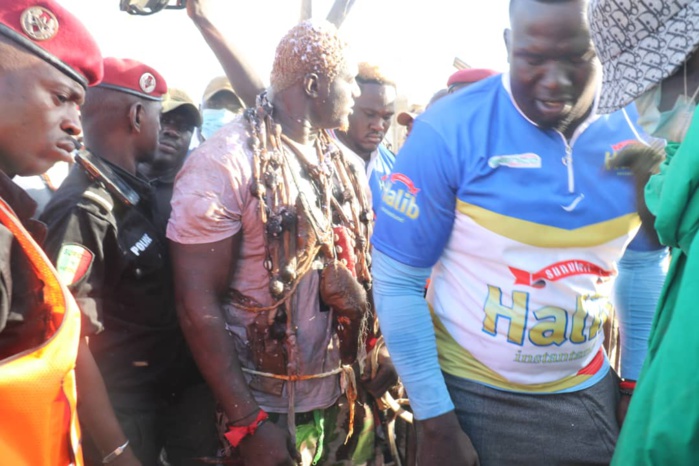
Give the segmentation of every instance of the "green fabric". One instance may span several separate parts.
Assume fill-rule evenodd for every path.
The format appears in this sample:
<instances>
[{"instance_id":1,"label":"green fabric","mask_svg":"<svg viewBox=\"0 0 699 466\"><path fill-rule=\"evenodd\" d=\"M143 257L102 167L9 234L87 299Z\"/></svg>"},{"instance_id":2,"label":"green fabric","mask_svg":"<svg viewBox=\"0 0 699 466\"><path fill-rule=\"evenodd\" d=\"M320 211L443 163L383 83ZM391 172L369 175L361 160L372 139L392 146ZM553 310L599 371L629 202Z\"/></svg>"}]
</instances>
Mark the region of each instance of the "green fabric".
<instances>
[{"instance_id":1,"label":"green fabric","mask_svg":"<svg viewBox=\"0 0 699 466\"><path fill-rule=\"evenodd\" d=\"M353 434L357 436L357 443L351 457L352 463L358 465L367 463L375 456L375 428L372 411L367 407L364 418L361 424L361 431Z\"/></svg>"},{"instance_id":2,"label":"green fabric","mask_svg":"<svg viewBox=\"0 0 699 466\"><path fill-rule=\"evenodd\" d=\"M699 299L699 252L692 253L692 248L697 241L696 234L699 223L699 112L695 112L694 118L684 141L680 144L668 144L668 158L661 166L660 173L651 177L645 191L646 204L656 217L655 227L662 243L672 247L672 261L660 299L650 336L648 353L617 444L612 464L616 466L669 465L699 465Z\"/></svg>"},{"instance_id":3,"label":"green fabric","mask_svg":"<svg viewBox=\"0 0 699 466\"><path fill-rule=\"evenodd\" d=\"M296 428L296 449L300 451L307 449L315 452L312 465L316 465L322 456L325 439L325 420L323 410L313 410L313 423L298 425Z\"/></svg>"}]
</instances>

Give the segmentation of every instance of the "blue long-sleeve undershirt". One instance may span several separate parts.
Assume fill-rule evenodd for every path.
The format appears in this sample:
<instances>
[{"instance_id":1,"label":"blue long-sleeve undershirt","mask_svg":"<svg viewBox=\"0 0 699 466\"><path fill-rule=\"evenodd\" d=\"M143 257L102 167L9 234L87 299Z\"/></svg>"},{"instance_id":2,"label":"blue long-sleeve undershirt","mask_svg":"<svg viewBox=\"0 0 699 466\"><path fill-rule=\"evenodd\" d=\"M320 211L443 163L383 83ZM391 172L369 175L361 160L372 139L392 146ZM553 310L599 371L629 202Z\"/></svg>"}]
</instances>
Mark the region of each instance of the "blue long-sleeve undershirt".
<instances>
[{"instance_id":1,"label":"blue long-sleeve undershirt","mask_svg":"<svg viewBox=\"0 0 699 466\"><path fill-rule=\"evenodd\" d=\"M429 419L453 410L454 406L449 395L438 361L436 341L432 321L427 304L423 296L425 283L430 274L431 268L418 268L405 265L374 249L373 252L372 271L374 279L374 297L381 330L394 365L406 388L415 417L419 420Z\"/></svg>"},{"instance_id":2,"label":"blue long-sleeve undershirt","mask_svg":"<svg viewBox=\"0 0 699 466\"><path fill-rule=\"evenodd\" d=\"M648 348L648 341L657 305L667 273L669 251L665 248L646 251L628 248L618 264L619 274L615 282L613 300L615 306L620 327L621 349L621 377L626 379L637 380L646 356Z\"/></svg>"}]
</instances>

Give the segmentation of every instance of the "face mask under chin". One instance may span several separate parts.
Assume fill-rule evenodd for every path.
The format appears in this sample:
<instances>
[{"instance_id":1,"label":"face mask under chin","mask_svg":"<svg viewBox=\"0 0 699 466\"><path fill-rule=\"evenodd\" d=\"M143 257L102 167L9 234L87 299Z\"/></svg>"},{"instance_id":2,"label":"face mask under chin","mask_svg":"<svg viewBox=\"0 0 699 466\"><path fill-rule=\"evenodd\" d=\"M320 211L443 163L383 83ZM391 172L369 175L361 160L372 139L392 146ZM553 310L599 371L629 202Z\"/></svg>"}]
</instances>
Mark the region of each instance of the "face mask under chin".
<instances>
[{"instance_id":1,"label":"face mask under chin","mask_svg":"<svg viewBox=\"0 0 699 466\"><path fill-rule=\"evenodd\" d=\"M697 106L695 101L699 88L692 97L685 94L679 96L671 110L663 112L659 110L662 94L662 85L659 84L640 96L635 101L639 116L638 123L646 133L654 137L673 142L682 142L686 135Z\"/></svg>"},{"instance_id":2,"label":"face mask under chin","mask_svg":"<svg viewBox=\"0 0 699 466\"><path fill-rule=\"evenodd\" d=\"M209 139L215 132L228 123L234 120L237 114L225 109L202 109L202 119L203 121L201 129L201 134L205 139Z\"/></svg>"}]
</instances>

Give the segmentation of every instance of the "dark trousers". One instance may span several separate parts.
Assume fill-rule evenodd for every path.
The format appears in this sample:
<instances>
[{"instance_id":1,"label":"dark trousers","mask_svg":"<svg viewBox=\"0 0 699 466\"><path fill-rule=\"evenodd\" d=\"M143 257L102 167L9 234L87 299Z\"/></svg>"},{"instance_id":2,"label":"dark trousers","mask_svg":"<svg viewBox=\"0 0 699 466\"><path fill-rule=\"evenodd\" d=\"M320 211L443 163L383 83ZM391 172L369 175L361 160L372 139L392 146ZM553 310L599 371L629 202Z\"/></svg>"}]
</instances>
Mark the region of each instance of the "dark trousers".
<instances>
[{"instance_id":1,"label":"dark trousers","mask_svg":"<svg viewBox=\"0 0 699 466\"><path fill-rule=\"evenodd\" d=\"M198 458L207 457L211 458L216 456L219 445L216 423L215 402L206 384L202 383L185 388L174 400L159 400L145 407L142 402L129 406L128 396L112 396L112 400L118 420L136 455L144 466L153 466L160 465L161 452L164 448L167 464L174 466L199 466L203 463ZM102 456L91 441L89 432L83 428L83 441L85 462L86 466L101 466Z\"/></svg>"},{"instance_id":2,"label":"dark trousers","mask_svg":"<svg viewBox=\"0 0 699 466\"><path fill-rule=\"evenodd\" d=\"M618 379L611 369L608 375L594 386L576 392L546 395L519 394L495 389L445 373L445 378L461 427L470 438L479 456L481 466L541 466L606 465L610 463L619 430L616 418L616 407L618 400Z\"/></svg>"}]
</instances>

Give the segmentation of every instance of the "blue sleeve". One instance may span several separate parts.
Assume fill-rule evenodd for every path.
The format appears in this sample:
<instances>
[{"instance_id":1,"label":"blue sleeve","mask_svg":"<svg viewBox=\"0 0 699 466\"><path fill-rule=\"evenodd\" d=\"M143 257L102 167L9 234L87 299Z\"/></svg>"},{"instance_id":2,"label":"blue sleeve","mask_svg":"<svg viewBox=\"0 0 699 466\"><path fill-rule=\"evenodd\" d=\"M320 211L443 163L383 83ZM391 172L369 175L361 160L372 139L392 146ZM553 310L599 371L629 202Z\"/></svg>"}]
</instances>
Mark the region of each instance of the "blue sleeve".
<instances>
[{"instance_id":1,"label":"blue sleeve","mask_svg":"<svg viewBox=\"0 0 699 466\"><path fill-rule=\"evenodd\" d=\"M667 273L669 251L666 247L658 250L646 251L639 251L627 249L618 266L619 273L614 286L614 303L620 328L621 350L621 377L626 379L637 380L647 353L649 337L655 315L656 309Z\"/></svg>"},{"instance_id":2,"label":"blue sleeve","mask_svg":"<svg viewBox=\"0 0 699 466\"><path fill-rule=\"evenodd\" d=\"M456 197L460 176L459 164L445 139L430 122L421 121L418 117L411 133L396 159L396 164L386 183L377 216L376 225L372 241L376 249L405 264L415 267L432 267L440 256L449 238L455 217Z\"/></svg>"},{"instance_id":3,"label":"blue sleeve","mask_svg":"<svg viewBox=\"0 0 699 466\"><path fill-rule=\"evenodd\" d=\"M438 361L436 341L433 326L427 304L423 297L425 281L430 275L430 268L417 268L402 264L375 250L373 254L372 272L374 279L374 297L381 330L394 365L406 388L415 417L419 420L429 419L453 410L454 406L448 392Z\"/></svg>"}]
</instances>

